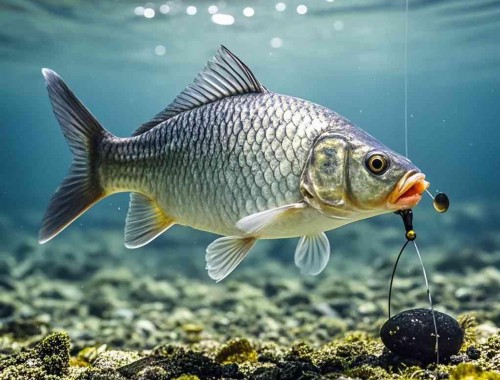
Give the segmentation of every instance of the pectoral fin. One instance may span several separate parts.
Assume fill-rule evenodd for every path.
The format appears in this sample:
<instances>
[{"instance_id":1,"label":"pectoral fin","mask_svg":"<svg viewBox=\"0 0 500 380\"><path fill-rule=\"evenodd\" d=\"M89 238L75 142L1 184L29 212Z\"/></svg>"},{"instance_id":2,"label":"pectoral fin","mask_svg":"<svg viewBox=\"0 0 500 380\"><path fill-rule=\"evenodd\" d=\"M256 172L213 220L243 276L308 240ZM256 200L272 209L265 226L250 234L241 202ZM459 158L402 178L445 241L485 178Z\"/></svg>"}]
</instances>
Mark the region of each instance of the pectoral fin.
<instances>
[{"instance_id":1,"label":"pectoral fin","mask_svg":"<svg viewBox=\"0 0 500 380\"><path fill-rule=\"evenodd\" d=\"M253 235L257 234L261 231L269 227L275 223L288 212L292 210L302 209L302 208L306 207L306 203L301 202L291 204L252 214L241 219L236 223L236 227L243 231L249 235Z\"/></svg>"},{"instance_id":2,"label":"pectoral fin","mask_svg":"<svg viewBox=\"0 0 500 380\"><path fill-rule=\"evenodd\" d=\"M322 272L328 263L330 255L330 244L328 239L324 232L322 232L316 235L308 235L301 238L297 246L294 257L296 266L299 267L301 274L316 275Z\"/></svg>"},{"instance_id":3,"label":"pectoral fin","mask_svg":"<svg viewBox=\"0 0 500 380\"><path fill-rule=\"evenodd\" d=\"M210 277L218 282L222 280L231 273L246 256L255 243L256 239L252 237L245 238L237 237L223 237L216 240L207 247L206 254L206 268Z\"/></svg>"},{"instance_id":4,"label":"pectoral fin","mask_svg":"<svg viewBox=\"0 0 500 380\"><path fill-rule=\"evenodd\" d=\"M139 248L149 243L166 230L176 223L172 218L165 214L163 210L157 205L155 201L145 196L138 193L131 193L130 200L129 209L126 220L125 233L125 246L128 248Z\"/></svg>"}]
</instances>

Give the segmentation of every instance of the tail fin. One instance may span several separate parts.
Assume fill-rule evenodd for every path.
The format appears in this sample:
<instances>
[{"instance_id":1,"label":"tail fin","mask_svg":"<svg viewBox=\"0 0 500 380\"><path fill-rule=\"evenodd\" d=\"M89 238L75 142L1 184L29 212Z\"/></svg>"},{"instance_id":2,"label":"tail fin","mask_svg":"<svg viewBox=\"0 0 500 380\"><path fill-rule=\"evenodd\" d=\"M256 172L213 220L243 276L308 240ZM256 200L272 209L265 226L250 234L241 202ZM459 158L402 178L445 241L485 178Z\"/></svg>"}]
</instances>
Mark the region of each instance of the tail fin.
<instances>
[{"instance_id":1,"label":"tail fin","mask_svg":"<svg viewBox=\"0 0 500 380\"><path fill-rule=\"evenodd\" d=\"M42 69L54 113L74 155L70 172L56 191L45 214L39 234L39 242L42 244L50 240L70 224L94 204L107 195L99 182L96 165L98 153L97 148L100 142L110 134L102 128L100 124L77 98L64 82L53 70Z\"/></svg>"}]
</instances>

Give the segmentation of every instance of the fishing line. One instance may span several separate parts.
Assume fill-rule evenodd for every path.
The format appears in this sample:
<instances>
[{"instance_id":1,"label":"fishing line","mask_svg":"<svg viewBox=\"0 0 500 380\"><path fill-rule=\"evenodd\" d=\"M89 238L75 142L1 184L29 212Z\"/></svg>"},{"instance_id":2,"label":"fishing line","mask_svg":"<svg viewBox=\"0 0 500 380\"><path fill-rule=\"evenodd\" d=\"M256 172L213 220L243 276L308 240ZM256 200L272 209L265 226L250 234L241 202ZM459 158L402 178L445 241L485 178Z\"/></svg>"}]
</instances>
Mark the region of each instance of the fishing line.
<instances>
[{"instance_id":1,"label":"fishing line","mask_svg":"<svg viewBox=\"0 0 500 380\"><path fill-rule=\"evenodd\" d=\"M404 90L405 94L404 101L405 105L404 106L404 112L405 122L404 126L405 130L405 156L408 157L408 26L409 16L408 18L409 10L409 0L406 0L405 19L405 36L404 69L405 78L404 85Z\"/></svg>"},{"instance_id":2,"label":"fishing line","mask_svg":"<svg viewBox=\"0 0 500 380\"><path fill-rule=\"evenodd\" d=\"M408 243L412 242L415 248L421 267L424 278L428 300L430 307L433 323L435 338L436 336L435 342L436 364L439 364L439 338L437 324L432 299L430 288L424 264L419 250L414 239L417 237L414 235L413 239L407 237L407 239L405 243L402 247L397 257L392 273L390 283L389 293L388 298L388 314L389 320L391 317L391 304L393 283L398 264L403 253L408 245ZM409 231L414 232L413 229Z\"/></svg>"},{"instance_id":3,"label":"fishing line","mask_svg":"<svg viewBox=\"0 0 500 380\"><path fill-rule=\"evenodd\" d=\"M436 363L439 364L439 337L437 325L430 288L426 272L421 255L415 240L417 236L413 228L412 222L413 214L411 209L401 210L395 212L402 217L406 233L406 241L402 247L397 257L391 276L388 300L388 312L389 320L391 317L391 303L393 283L398 264L403 253L410 242L412 242L414 246L419 259L423 274L434 327L435 343ZM404 120L405 154L408 158L408 35L409 13L409 0L406 0L405 15L405 39L404 62ZM426 191L433 200L434 208L441 213L447 211L449 206L449 200L445 193L439 193L434 197L426 188Z\"/></svg>"},{"instance_id":4,"label":"fishing line","mask_svg":"<svg viewBox=\"0 0 500 380\"><path fill-rule=\"evenodd\" d=\"M395 275L396 270L401 256L404 251L410 240L407 240L405 244L402 247L397 257L397 259L394 266L391 277L390 284L388 299L388 317L390 320L391 316L391 298L392 294L393 282Z\"/></svg>"},{"instance_id":5,"label":"fishing line","mask_svg":"<svg viewBox=\"0 0 500 380\"><path fill-rule=\"evenodd\" d=\"M435 341L436 364L439 364L439 337L437 328L437 324L434 311L430 288L427 277L426 272L421 255L415 241L413 239L413 244L417 253L421 266L426 286L426 289L431 310L431 314L433 319L434 330L436 339Z\"/></svg>"},{"instance_id":6,"label":"fishing line","mask_svg":"<svg viewBox=\"0 0 500 380\"><path fill-rule=\"evenodd\" d=\"M421 255L415 240L417 236L412 226L413 213L411 209L397 211L396 214L400 215L403 221L406 233L405 235L406 241L402 247L398 255L392 272L388 298L388 310L389 320L391 317L391 303L393 282L399 261L409 242L413 242L416 251L419 259L423 274L431 312L434 327L435 341L436 363L439 364L439 344L438 342L439 338L436 318L435 315L430 288L426 272Z\"/></svg>"},{"instance_id":7,"label":"fishing line","mask_svg":"<svg viewBox=\"0 0 500 380\"><path fill-rule=\"evenodd\" d=\"M409 0L406 0L405 13L405 39L404 62L404 128L405 150L405 155L408 159L409 154L408 145L408 40L409 18ZM445 193L438 193L435 198L426 188L426 193L430 196L433 201L434 208L440 213L446 212L449 207L449 200Z\"/></svg>"}]
</instances>

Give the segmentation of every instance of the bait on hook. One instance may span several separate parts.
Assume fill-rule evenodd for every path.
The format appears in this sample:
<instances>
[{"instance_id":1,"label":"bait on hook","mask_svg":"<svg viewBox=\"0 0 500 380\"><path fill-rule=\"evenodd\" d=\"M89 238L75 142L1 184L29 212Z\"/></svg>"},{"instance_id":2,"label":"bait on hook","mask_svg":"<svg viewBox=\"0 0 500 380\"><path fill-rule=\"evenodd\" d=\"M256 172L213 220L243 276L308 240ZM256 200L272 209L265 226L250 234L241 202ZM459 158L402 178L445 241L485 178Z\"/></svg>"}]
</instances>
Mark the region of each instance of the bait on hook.
<instances>
[{"instance_id":1,"label":"bait on hook","mask_svg":"<svg viewBox=\"0 0 500 380\"><path fill-rule=\"evenodd\" d=\"M426 190L429 195L433 200L433 205L436 211L440 213L443 213L447 211L449 207L449 200L448 196L444 193L438 193L434 198L432 195L428 190Z\"/></svg>"}]
</instances>

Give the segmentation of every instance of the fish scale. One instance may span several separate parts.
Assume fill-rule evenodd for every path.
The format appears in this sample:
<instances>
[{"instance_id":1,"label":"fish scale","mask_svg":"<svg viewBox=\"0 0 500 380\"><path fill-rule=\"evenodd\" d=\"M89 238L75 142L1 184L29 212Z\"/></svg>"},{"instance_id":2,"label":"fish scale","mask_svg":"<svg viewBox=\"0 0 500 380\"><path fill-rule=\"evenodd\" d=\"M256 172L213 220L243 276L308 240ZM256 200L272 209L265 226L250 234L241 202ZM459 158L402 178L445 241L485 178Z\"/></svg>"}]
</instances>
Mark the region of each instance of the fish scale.
<instances>
[{"instance_id":1,"label":"fish scale","mask_svg":"<svg viewBox=\"0 0 500 380\"><path fill-rule=\"evenodd\" d=\"M133 138L127 138L120 142L113 141L114 149L102 149L110 155L101 159L109 165L101 174L102 181L108 181L110 187L143 192L155 198L170 215L181 223L223 234L236 233L235 223L243 216L300 200L299 181L306 157L306 149L328 125L327 121L333 112L304 100L271 93L236 96L203 106L170 119L148 132ZM132 179L131 168L148 168L145 178L138 177ZM311 117L321 121L314 135L309 129L307 137L305 131L311 127ZM300 151L287 156L286 151L300 140ZM269 143L265 138L267 129L280 137ZM287 110L293 115L288 123L277 115L287 115ZM268 103L274 104L274 111L270 116L265 108ZM301 114L301 109L306 111L310 117L304 118ZM139 153L145 151L151 152L143 157ZM281 132L276 132L276 126L281 127ZM278 145L271 142L281 141Z\"/></svg>"},{"instance_id":2,"label":"fish scale","mask_svg":"<svg viewBox=\"0 0 500 380\"><path fill-rule=\"evenodd\" d=\"M40 243L48 241L99 200L116 192L131 192L125 230L125 244L129 249L144 246L176 223L223 235L207 247L205 259L209 276L218 281L226 277L244 258L259 238L301 237L295 252L295 263L302 273L316 275L324 269L330 257L330 244L324 232L358 220L416 205L428 185L423 174L408 160L394 152L333 111L305 100L270 92L258 81L247 66L222 46L216 55L196 78L171 104L152 119L138 128L131 137L118 138L106 131L76 97L57 74L47 69L43 70L55 114L74 154L74 158L70 173L55 193L45 215L40 232Z\"/></svg>"}]
</instances>

